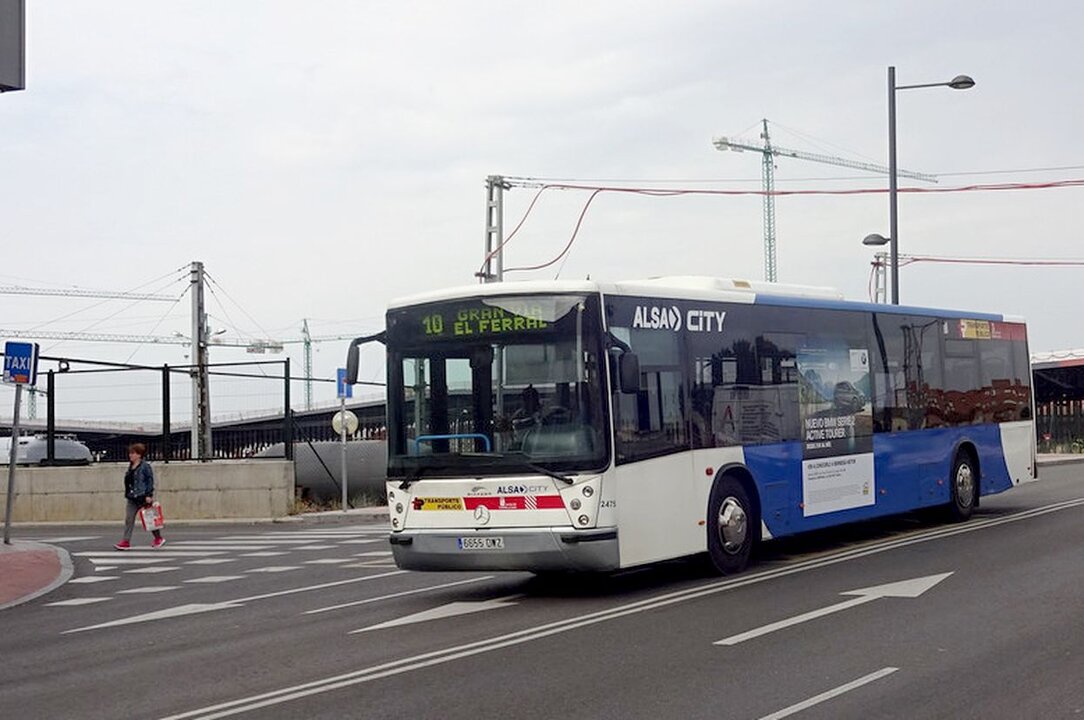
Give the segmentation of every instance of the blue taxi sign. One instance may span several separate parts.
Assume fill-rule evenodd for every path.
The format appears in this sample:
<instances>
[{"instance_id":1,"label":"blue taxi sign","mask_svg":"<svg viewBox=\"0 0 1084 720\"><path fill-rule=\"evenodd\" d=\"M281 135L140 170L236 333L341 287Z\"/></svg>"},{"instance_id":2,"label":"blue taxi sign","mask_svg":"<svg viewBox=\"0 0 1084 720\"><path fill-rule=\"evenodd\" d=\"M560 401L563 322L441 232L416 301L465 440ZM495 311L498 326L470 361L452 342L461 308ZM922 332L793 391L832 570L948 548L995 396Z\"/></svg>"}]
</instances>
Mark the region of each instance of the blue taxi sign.
<instances>
[{"instance_id":1,"label":"blue taxi sign","mask_svg":"<svg viewBox=\"0 0 1084 720\"><path fill-rule=\"evenodd\" d=\"M22 343L9 341L5 343L2 381L8 384L35 386L37 378L39 347L38 343Z\"/></svg>"},{"instance_id":2,"label":"blue taxi sign","mask_svg":"<svg viewBox=\"0 0 1084 720\"><path fill-rule=\"evenodd\" d=\"M353 386L347 383L346 382L346 368L337 368L337 397L340 399L351 399L353 396Z\"/></svg>"}]
</instances>

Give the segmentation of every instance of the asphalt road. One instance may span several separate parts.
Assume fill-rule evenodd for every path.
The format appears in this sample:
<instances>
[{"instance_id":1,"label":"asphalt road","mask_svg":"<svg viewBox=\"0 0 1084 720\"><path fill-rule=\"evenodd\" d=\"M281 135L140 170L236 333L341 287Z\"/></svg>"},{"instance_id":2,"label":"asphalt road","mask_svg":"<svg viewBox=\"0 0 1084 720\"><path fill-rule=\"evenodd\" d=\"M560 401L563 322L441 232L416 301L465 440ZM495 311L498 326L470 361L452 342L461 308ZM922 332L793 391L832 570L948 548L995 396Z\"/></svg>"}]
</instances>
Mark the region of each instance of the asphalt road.
<instances>
[{"instance_id":1,"label":"asphalt road","mask_svg":"<svg viewBox=\"0 0 1084 720\"><path fill-rule=\"evenodd\" d=\"M76 580L46 597L0 614L0 717L5 718L464 718L1052 718L1084 714L1084 465L1044 469L1042 481L987 500L971 522L956 526L914 515L765 545L762 563L734 579L711 577L695 562L675 562L607 577L543 580L524 573L425 574L401 572L391 565L382 530L372 525L226 526L172 529L164 552L114 553L112 534L98 529L32 533L67 547L76 562Z\"/></svg>"}]
</instances>

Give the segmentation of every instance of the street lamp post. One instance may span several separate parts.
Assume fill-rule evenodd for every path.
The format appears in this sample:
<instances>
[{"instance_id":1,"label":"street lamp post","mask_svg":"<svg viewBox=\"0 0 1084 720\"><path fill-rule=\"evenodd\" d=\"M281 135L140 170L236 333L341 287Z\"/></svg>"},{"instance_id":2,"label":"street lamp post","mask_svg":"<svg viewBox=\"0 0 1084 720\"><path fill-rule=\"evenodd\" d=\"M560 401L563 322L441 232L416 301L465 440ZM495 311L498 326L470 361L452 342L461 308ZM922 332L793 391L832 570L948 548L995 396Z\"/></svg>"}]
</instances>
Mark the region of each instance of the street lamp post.
<instances>
[{"instance_id":1,"label":"street lamp post","mask_svg":"<svg viewBox=\"0 0 1084 720\"><path fill-rule=\"evenodd\" d=\"M888 111L889 157L890 234L889 238L891 271L892 304L899 305L898 224L898 189L896 155L896 91L901 90L948 86L953 89L966 90L974 86L975 82L970 76L959 75L947 82L896 86L895 66L888 66Z\"/></svg>"}]
</instances>

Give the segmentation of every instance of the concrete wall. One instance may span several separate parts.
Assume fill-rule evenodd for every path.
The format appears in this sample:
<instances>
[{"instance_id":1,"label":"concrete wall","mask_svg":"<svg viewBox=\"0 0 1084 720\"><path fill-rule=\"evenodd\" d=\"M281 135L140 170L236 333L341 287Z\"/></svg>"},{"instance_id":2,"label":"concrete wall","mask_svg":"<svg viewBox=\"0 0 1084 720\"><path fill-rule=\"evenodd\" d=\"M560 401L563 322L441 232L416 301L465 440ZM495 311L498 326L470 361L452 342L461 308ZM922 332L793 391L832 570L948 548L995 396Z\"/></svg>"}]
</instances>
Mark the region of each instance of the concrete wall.
<instances>
[{"instance_id":1,"label":"concrete wall","mask_svg":"<svg viewBox=\"0 0 1084 720\"><path fill-rule=\"evenodd\" d=\"M281 460L240 460L205 463L176 462L154 464L156 497L161 503L167 521L224 518L273 518L287 515L294 503L294 467L292 462ZM87 521L123 521L124 512L123 481L126 464L101 464L81 467L18 467L16 476L13 521L18 522ZM0 475L0 512L5 511L6 465Z\"/></svg>"}]
</instances>

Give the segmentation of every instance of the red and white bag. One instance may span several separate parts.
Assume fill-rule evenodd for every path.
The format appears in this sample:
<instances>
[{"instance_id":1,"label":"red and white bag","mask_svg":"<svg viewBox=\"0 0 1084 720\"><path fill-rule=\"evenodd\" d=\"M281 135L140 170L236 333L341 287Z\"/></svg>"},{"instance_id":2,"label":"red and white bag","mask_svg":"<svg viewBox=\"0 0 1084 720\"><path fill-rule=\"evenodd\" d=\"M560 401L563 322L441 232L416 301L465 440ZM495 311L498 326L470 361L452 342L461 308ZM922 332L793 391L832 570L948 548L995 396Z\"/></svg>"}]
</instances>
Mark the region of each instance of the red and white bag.
<instances>
[{"instance_id":1,"label":"red and white bag","mask_svg":"<svg viewBox=\"0 0 1084 720\"><path fill-rule=\"evenodd\" d=\"M161 530L164 526L164 517L160 503L155 502L151 505L145 506L138 511L139 519L144 530L150 532L156 530Z\"/></svg>"}]
</instances>

